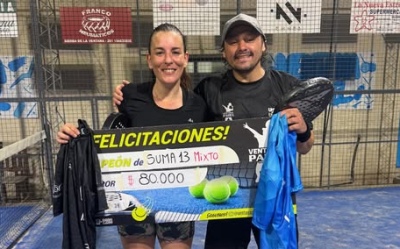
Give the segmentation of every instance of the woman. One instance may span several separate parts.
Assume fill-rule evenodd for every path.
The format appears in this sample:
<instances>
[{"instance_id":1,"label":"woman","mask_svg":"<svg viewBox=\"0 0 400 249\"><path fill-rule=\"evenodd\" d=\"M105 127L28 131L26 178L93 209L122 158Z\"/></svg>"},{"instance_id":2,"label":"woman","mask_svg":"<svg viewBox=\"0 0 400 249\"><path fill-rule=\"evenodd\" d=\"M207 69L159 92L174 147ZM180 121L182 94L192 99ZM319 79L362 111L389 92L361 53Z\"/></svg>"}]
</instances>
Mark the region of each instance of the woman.
<instances>
[{"instance_id":1,"label":"woman","mask_svg":"<svg viewBox=\"0 0 400 249\"><path fill-rule=\"evenodd\" d=\"M192 92L190 78L186 72L189 56L186 50L186 43L183 35L177 27L168 23L160 25L154 29L150 37L147 59L148 66L154 77L154 81L137 84L129 84L122 90L124 98L118 110L128 116L132 127L190 123L205 121L206 117L206 105L202 98ZM184 222L156 224L144 221L130 225L118 227L124 249L142 248L140 249L154 248L156 235L163 249L181 249L191 248L194 231L194 222ZM57 142L62 143L67 143L70 137L75 137L80 133L73 124L65 124L57 134Z\"/></svg>"}]
</instances>

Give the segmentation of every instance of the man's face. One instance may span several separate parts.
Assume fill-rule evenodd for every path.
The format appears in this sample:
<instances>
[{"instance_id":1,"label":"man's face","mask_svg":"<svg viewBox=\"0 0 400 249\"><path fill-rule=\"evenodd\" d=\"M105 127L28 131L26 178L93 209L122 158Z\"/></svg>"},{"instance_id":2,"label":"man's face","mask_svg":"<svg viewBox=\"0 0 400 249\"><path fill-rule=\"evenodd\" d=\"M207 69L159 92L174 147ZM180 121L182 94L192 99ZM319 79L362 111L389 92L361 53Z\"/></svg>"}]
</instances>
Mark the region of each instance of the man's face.
<instances>
[{"instance_id":1,"label":"man's face","mask_svg":"<svg viewBox=\"0 0 400 249\"><path fill-rule=\"evenodd\" d=\"M255 68L259 65L264 52L266 49L264 41L261 35L252 27L248 25L244 24L239 25L234 27L228 33L224 42L223 56L232 69L238 72L249 73Z\"/></svg>"}]
</instances>

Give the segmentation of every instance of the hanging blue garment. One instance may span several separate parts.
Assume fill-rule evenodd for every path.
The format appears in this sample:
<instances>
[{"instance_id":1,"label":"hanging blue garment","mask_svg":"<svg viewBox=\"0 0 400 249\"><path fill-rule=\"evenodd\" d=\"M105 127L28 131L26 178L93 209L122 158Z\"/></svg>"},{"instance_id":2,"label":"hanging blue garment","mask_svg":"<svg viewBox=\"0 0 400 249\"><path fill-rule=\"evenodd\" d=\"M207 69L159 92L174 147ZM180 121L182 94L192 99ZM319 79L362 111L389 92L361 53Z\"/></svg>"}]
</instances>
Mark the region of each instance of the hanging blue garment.
<instances>
[{"instance_id":1,"label":"hanging blue garment","mask_svg":"<svg viewBox=\"0 0 400 249\"><path fill-rule=\"evenodd\" d=\"M273 115L270 124L267 145L267 149L260 175L260 178L256 194L252 221L254 225L260 229L260 249L293 249L297 248L296 224L292 201L291 194L301 190L303 187L296 163L296 142L297 136L295 132L289 132L286 116L280 117L279 113Z\"/></svg>"}]
</instances>

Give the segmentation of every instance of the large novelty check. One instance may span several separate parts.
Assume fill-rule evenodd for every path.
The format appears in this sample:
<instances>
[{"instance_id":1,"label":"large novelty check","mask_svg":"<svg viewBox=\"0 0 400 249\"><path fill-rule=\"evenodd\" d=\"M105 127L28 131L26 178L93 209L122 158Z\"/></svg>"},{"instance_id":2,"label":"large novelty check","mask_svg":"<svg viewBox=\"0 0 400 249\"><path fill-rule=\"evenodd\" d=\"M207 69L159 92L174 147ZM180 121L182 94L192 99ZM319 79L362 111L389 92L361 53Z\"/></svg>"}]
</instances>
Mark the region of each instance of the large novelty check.
<instances>
[{"instance_id":1,"label":"large novelty check","mask_svg":"<svg viewBox=\"0 0 400 249\"><path fill-rule=\"evenodd\" d=\"M160 222L241 218L252 216L252 205L258 180L258 173L266 150L265 146L268 132L269 118L256 118L231 121L200 123L181 125L159 126L121 129L101 130L94 130L94 138L102 173L103 185L106 191L107 200L109 209L97 214L96 222L98 226L127 224L137 221L150 219Z\"/></svg>"}]
</instances>

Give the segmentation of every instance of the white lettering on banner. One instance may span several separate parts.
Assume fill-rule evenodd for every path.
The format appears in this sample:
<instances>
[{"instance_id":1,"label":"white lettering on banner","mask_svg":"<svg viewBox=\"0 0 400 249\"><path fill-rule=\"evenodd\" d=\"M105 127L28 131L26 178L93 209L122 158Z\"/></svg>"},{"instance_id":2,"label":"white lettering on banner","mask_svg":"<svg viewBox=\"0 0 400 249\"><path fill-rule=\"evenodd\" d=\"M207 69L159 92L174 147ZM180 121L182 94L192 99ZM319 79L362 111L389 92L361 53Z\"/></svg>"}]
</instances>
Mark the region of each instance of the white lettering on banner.
<instances>
[{"instance_id":1,"label":"white lettering on banner","mask_svg":"<svg viewBox=\"0 0 400 249\"><path fill-rule=\"evenodd\" d=\"M7 12L15 12L15 10L11 1L5 2L1 1L3 2L0 2L0 12L6 13Z\"/></svg>"},{"instance_id":2,"label":"white lettering on banner","mask_svg":"<svg viewBox=\"0 0 400 249\"><path fill-rule=\"evenodd\" d=\"M259 162L264 160L264 156L266 152L266 147L262 148L260 148L250 149L248 150L249 154L249 162Z\"/></svg>"},{"instance_id":3,"label":"white lettering on banner","mask_svg":"<svg viewBox=\"0 0 400 249\"><path fill-rule=\"evenodd\" d=\"M99 219L96 219L96 224L97 226L102 225L112 225L114 223L113 218L103 218Z\"/></svg>"},{"instance_id":4,"label":"white lettering on banner","mask_svg":"<svg viewBox=\"0 0 400 249\"><path fill-rule=\"evenodd\" d=\"M103 9L87 9L83 11L82 12L83 17L84 15L93 14L99 14L109 16L110 16L113 14L109 11L107 11Z\"/></svg>"}]
</instances>

